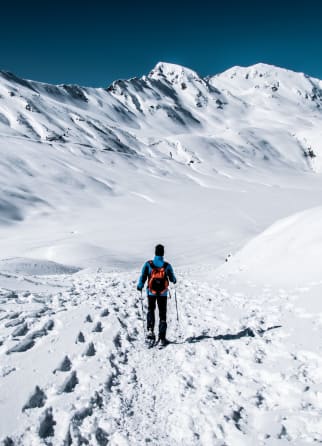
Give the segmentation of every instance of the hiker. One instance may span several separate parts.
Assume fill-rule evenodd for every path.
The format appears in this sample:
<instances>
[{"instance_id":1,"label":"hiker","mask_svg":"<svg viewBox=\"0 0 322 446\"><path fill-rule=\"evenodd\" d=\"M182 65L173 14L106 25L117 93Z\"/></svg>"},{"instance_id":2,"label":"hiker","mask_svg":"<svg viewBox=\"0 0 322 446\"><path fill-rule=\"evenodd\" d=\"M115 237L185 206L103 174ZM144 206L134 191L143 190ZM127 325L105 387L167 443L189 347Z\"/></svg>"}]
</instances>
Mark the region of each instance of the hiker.
<instances>
[{"instance_id":1,"label":"hiker","mask_svg":"<svg viewBox=\"0 0 322 446\"><path fill-rule=\"evenodd\" d=\"M142 272L137 285L137 290L142 292L142 290L147 279L148 279L147 290L148 303L147 324L147 339L151 340L155 340L154 328L155 322L155 313L156 301L158 305L159 315L159 339L162 345L166 345L166 336L167 324L166 320L167 312L167 303L169 280L175 284L176 280L172 266L168 263L164 261L164 245L158 244L155 248L155 255L154 259L146 262L142 268Z\"/></svg>"}]
</instances>

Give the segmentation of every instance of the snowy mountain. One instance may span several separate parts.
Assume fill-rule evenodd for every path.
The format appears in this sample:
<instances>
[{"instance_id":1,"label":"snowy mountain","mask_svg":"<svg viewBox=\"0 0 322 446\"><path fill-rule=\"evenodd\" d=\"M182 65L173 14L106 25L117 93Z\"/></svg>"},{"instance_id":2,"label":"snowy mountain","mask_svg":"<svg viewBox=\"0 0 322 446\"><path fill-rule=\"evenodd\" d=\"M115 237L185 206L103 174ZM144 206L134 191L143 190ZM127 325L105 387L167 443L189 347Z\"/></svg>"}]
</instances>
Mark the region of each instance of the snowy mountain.
<instances>
[{"instance_id":1,"label":"snowy mountain","mask_svg":"<svg viewBox=\"0 0 322 446\"><path fill-rule=\"evenodd\" d=\"M0 443L6 445L144 445L173 446L304 445L322 441L321 414L321 338L322 310L320 302L322 152L321 141L322 80L264 64L232 68L223 73L204 78L188 68L160 62L146 77L116 81L106 88L95 89L73 85L52 85L21 79L7 72L0 72ZM171 342L163 351L145 347L142 308L136 288L139 269L161 241L177 275L178 321L174 298L168 300L168 336Z\"/></svg>"},{"instance_id":2,"label":"snowy mountain","mask_svg":"<svg viewBox=\"0 0 322 446\"><path fill-rule=\"evenodd\" d=\"M202 161L203 149L199 147L198 138L212 148L213 164L241 166L263 161L284 163L303 170L310 167L316 170L321 166L314 155L319 155L318 128L322 95L321 82L299 73L260 64L247 68L236 67L216 76L203 79L191 70L175 65L160 63L147 76L116 82L106 89L85 88L74 85L54 86L20 79L8 73L1 72L0 92L1 96L0 121L2 135L26 138L33 141L64 146L71 144L98 151L109 151L146 156L171 153L179 161ZM198 141L185 142L185 138L193 133ZM308 138L317 132L314 140ZM187 152L186 156L181 155L181 151Z\"/></svg>"},{"instance_id":3,"label":"snowy mountain","mask_svg":"<svg viewBox=\"0 0 322 446\"><path fill-rule=\"evenodd\" d=\"M226 255L227 245L236 234L237 242L231 241L234 249L275 219L303 209L303 203L290 202L288 194L278 210L273 202L273 210L257 209L255 216L251 209L228 209L234 216L229 224L220 220L232 193L253 189L255 184L264 189L287 184L289 188L298 187L298 176L303 177L305 208L320 204L306 189L318 180L309 173L321 170L320 127L321 81L301 74L262 64L246 68L236 67L216 76L203 78L190 69L171 64L160 63L146 76L115 82L107 88L94 89L70 85L55 86L21 79L3 71L0 76L0 183L1 222L6 225L18 222L21 241L13 247L10 241L10 225L2 247L3 257L28 256L70 263L74 266L83 266L83 253L88 260L97 257L106 259L105 263L119 261L124 264L124 255L120 246L115 247L115 221L131 254L137 253L144 242L146 247L153 243L149 228L154 226L164 240L173 240L173 231L160 224L160 213L172 221L182 222L182 218L201 224L194 210L196 205L201 216L205 213L196 243L192 240L192 253L201 252L201 247L213 242L215 231L222 232L223 222L228 235L220 236L213 247L221 257ZM39 248L30 242L36 226L38 234L46 232ZM191 237L190 230L181 230L181 223L177 237L183 240ZM85 220L90 239L85 236L77 223ZM132 233L128 239L127 221L131 218ZM57 235L67 243L52 244ZM248 229L250 219L257 228ZM97 242L91 236L100 232ZM175 248L176 253L182 245L181 240ZM93 222L96 230L89 232ZM236 218L242 222L235 227ZM107 244L106 233L111 235ZM182 205L178 214L178 201Z\"/></svg>"},{"instance_id":4,"label":"snowy mountain","mask_svg":"<svg viewBox=\"0 0 322 446\"><path fill-rule=\"evenodd\" d=\"M152 145L154 153L163 149L168 153L172 146L168 138L181 137L186 134L196 133L212 143L214 157L225 160L219 147L224 146L231 163L236 162L241 158L245 161L254 162L256 158L274 161L279 156L282 162L297 162L304 170L310 160L309 149L317 155L319 151L318 141L308 139L305 131L318 127L322 95L321 81L301 74L262 64L247 68L235 67L219 75L203 79L192 70L171 64L159 63L148 76L115 82L106 89L85 88L74 85L54 86L20 79L8 73L1 72L1 134L26 137L35 141L82 144L89 148L147 155ZM288 145L287 150L275 143L273 131L282 133ZM193 145L188 148L198 156L198 147ZM231 142L236 146L233 153L228 152ZM315 162L312 167L317 169L320 164Z\"/></svg>"}]
</instances>

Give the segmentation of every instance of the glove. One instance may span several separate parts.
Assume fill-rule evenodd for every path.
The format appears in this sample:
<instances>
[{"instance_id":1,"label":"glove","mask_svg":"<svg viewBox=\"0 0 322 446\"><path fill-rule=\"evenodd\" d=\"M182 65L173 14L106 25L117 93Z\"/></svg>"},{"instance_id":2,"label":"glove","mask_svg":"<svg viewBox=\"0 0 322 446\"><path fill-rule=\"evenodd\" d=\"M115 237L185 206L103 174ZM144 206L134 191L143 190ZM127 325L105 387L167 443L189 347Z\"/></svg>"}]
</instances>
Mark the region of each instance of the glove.
<instances>
[{"instance_id":1,"label":"glove","mask_svg":"<svg viewBox=\"0 0 322 446\"><path fill-rule=\"evenodd\" d=\"M143 287L139 285L137 285L137 289L138 291L142 291Z\"/></svg>"}]
</instances>

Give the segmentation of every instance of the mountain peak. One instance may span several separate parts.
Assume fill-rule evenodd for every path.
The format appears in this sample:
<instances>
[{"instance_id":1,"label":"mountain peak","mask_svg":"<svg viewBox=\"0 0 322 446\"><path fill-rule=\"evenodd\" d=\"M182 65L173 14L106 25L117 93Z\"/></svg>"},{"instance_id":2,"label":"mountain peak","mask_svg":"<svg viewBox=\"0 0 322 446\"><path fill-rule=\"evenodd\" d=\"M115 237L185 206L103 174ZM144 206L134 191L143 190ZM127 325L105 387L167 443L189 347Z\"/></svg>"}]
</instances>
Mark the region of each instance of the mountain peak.
<instances>
[{"instance_id":1,"label":"mountain peak","mask_svg":"<svg viewBox=\"0 0 322 446\"><path fill-rule=\"evenodd\" d=\"M185 79L187 80L192 79L200 79L200 76L194 71L190 69L183 66L171 63L163 62L158 62L151 72L149 73L148 77L153 78L157 78L164 77L171 81L181 81Z\"/></svg>"},{"instance_id":2,"label":"mountain peak","mask_svg":"<svg viewBox=\"0 0 322 446\"><path fill-rule=\"evenodd\" d=\"M302 75L303 77L303 73L299 73L288 69L264 63L258 63L253 65L247 66L234 66L223 72L217 75L218 77L231 78L238 77L242 77L247 79L264 78L274 78L282 76L292 77Z\"/></svg>"}]
</instances>

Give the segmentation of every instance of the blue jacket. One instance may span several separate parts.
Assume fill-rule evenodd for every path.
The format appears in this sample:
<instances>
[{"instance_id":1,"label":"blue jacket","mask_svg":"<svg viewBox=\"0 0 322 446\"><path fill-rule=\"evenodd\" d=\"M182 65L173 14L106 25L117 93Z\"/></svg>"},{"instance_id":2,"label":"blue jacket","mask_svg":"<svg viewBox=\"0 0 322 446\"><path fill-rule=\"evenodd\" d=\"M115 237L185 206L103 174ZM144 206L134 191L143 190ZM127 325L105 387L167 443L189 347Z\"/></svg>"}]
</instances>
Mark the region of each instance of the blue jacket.
<instances>
[{"instance_id":1,"label":"blue jacket","mask_svg":"<svg viewBox=\"0 0 322 446\"><path fill-rule=\"evenodd\" d=\"M143 266L140 278L139 279L137 287L138 289L142 290L146 281L149 277L152 271L151 264L150 266L149 261L147 261ZM166 269L166 273L168 278L171 282L175 284L177 280L176 279L172 266L168 263ZM156 267L161 268L164 264L165 262L162 256L155 256L153 260L153 263ZM147 295L155 295L150 292L148 288L147 289ZM167 291L160 295L162 296L166 296L168 295L168 291Z\"/></svg>"}]
</instances>

